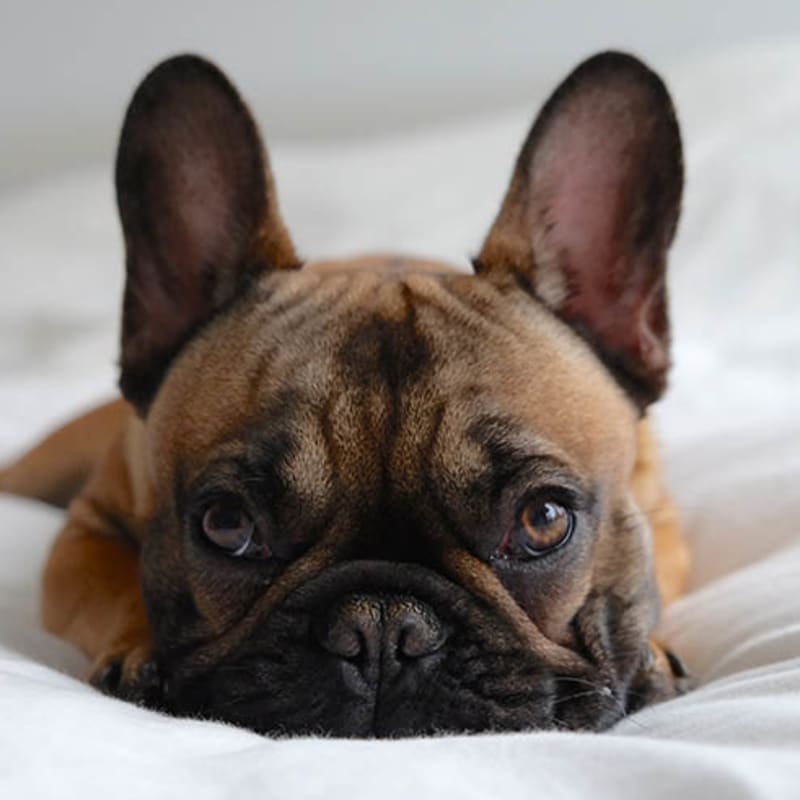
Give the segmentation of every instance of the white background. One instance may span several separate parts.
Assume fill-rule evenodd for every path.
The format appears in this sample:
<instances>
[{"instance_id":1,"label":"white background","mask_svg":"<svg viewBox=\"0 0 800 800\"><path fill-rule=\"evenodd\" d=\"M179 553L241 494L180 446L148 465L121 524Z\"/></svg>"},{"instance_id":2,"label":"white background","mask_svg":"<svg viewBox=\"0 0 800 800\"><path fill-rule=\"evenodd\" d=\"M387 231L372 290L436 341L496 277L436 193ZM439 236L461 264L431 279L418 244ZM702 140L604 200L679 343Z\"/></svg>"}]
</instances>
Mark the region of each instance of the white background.
<instances>
[{"instance_id":1,"label":"white background","mask_svg":"<svg viewBox=\"0 0 800 800\"><path fill-rule=\"evenodd\" d=\"M110 162L121 117L135 82L157 61L179 51L198 51L220 62L250 99L270 139L354 136L368 131L395 132L423 123L486 112L509 104L533 103L568 67L595 50L613 47L634 50L661 69L689 55L697 55L721 45L785 37L800 31L800 4L794 0L659 0L547 0L245 0L237 2L131 0L0 0L0 184L88 161Z\"/></svg>"}]
</instances>

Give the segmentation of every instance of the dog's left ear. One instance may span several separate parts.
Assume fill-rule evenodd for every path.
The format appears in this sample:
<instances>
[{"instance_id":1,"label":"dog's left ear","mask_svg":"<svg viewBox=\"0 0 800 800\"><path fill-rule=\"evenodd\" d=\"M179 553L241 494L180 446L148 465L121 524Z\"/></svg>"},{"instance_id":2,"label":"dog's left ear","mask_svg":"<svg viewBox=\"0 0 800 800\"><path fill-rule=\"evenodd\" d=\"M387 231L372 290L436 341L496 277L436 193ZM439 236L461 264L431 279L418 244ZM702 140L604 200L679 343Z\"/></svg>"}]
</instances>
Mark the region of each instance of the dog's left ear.
<instances>
[{"instance_id":1,"label":"dog's left ear","mask_svg":"<svg viewBox=\"0 0 800 800\"><path fill-rule=\"evenodd\" d=\"M505 200L475 262L476 271L501 281L511 279L521 284L585 338L641 408L658 398L665 388L669 361L669 329L665 281L666 255L677 225L683 181L682 151L679 130L670 97L662 81L640 61L628 55L609 52L585 61L561 84L543 108L523 146Z\"/></svg>"},{"instance_id":2,"label":"dog's left ear","mask_svg":"<svg viewBox=\"0 0 800 800\"><path fill-rule=\"evenodd\" d=\"M129 106L120 139L116 167L117 197L125 241L127 276L123 306L120 386L125 397L144 414L174 356L204 324L245 291L258 275L267 270L298 267L298 259L280 215L265 150L251 114L233 86L218 68L200 57L185 54L160 63L140 84Z\"/></svg>"}]
</instances>

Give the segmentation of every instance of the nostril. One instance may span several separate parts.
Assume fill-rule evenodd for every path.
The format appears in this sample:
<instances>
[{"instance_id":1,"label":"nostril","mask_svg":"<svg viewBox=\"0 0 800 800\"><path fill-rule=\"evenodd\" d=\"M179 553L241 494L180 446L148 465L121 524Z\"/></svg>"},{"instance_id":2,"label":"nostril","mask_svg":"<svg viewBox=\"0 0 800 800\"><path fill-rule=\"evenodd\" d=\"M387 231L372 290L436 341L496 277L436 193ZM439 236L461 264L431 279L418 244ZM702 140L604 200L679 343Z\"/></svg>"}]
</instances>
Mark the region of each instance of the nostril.
<instances>
[{"instance_id":1,"label":"nostril","mask_svg":"<svg viewBox=\"0 0 800 800\"><path fill-rule=\"evenodd\" d=\"M327 613L323 615L314 629L315 637L324 650L337 657L348 660L355 660L374 649L372 641L378 638L380 610L375 607L375 603L361 597L356 596L336 605Z\"/></svg>"},{"instance_id":2,"label":"nostril","mask_svg":"<svg viewBox=\"0 0 800 800\"><path fill-rule=\"evenodd\" d=\"M323 648L333 655L347 659L356 659L363 650L363 638L357 629L341 624L337 624L322 632L318 639Z\"/></svg>"},{"instance_id":3,"label":"nostril","mask_svg":"<svg viewBox=\"0 0 800 800\"><path fill-rule=\"evenodd\" d=\"M399 656L411 659L417 659L435 653L443 646L447 637L442 625L432 613L419 607L412 606L403 608L394 620L397 633L396 646L396 651Z\"/></svg>"},{"instance_id":4,"label":"nostril","mask_svg":"<svg viewBox=\"0 0 800 800\"><path fill-rule=\"evenodd\" d=\"M398 653L402 656L412 659L420 658L434 653L440 649L444 643L445 639L444 635L431 633L427 631L423 632L415 627L402 631L398 645Z\"/></svg>"}]
</instances>

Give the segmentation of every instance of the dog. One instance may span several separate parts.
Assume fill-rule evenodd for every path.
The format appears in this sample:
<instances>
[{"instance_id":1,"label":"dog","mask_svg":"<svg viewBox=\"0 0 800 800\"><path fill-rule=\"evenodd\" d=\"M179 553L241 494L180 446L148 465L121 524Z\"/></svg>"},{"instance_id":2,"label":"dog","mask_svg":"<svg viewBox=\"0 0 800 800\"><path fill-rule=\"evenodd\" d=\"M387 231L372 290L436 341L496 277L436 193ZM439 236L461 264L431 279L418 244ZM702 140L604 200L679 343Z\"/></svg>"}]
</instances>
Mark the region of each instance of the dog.
<instances>
[{"instance_id":1,"label":"dog","mask_svg":"<svg viewBox=\"0 0 800 800\"><path fill-rule=\"evenodd\" d=\"M302 263L281 218L268 162L255 122L237 91L217 67L194 55L161 62L140 84L126 113L116 161L116 189L126 251L119 385L123 397L67 425L1 474L3 489L69 506L43 574L42 614L45 628L81 648L92 661L90 681L105 692L172 713L227 721L263 733L378 737L538 729L603 730L637 709L686 690L688 677L679 659L652 639L660 607L682 593L690 563L675 509L662 480L646 410L664 393L670 361L665 259L678 222L683 178L681 138L671 98L659 77L633 56L608 51L579 64L546 102L523 144L502 206L468 274L442 263L389 255Z\"/></svg>"}]
</instances>

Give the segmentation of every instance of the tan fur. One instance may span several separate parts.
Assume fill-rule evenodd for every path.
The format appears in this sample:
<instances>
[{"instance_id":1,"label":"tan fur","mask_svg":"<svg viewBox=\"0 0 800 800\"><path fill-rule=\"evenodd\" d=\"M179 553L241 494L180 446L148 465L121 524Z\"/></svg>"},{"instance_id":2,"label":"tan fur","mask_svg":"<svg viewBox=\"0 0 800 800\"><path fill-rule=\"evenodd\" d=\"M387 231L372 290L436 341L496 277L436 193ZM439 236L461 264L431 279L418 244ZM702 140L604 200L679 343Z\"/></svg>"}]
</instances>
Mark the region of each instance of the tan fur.
<instances>
[{"instance_id":1,"label":"tan fur","mask_svg":"<svg viewBox=\"0 0 800 800\"><path fill-rule=\"evenodd\" d=\"M106 450L117 437L125 425L129 414L129 407L123 400L119 399L91 410L59 428L14 463L13 468L0 469L0 491L41 500L55 505L64 506L78 493L94 467L102 458Z\"/></svg>"},{"instance_id":2,"label":"tan fur","mask_svg":"<svg viewBox=\"0 0 800 800\"><path fill-rule=\"evenodd\" d=\"M639 506L647 516L652 531L656 574L662 602L665 606L677 599L685 591L690 565L689 550L681 532L679 516L674 502L667 491L661 473L656 443L651 428L645 421L638 426L637 457L631 481L631 490Z\"/></svg>"},{"instance_id":3,"label":"tan fur","mask_svg":"<svg viewBox=\"0 0 800 800\"><path fill-rule=\"evenodd\" d=\"M124 418L117 418L122 424L81 492L68 506L66 525L55 542L43 575L42 620L47 629L81 648L92 660L92 674L99 674L109 663L121 658L126 671L134 670L146 661L150 653L150 637L140 589L138 549L145 516L141 496L137 496L135 484L137 438L141 437L142 426L130 410L126 409ZM109 407L101 407L96 413L101 419Z\"/></svg>"}]
</instances>

